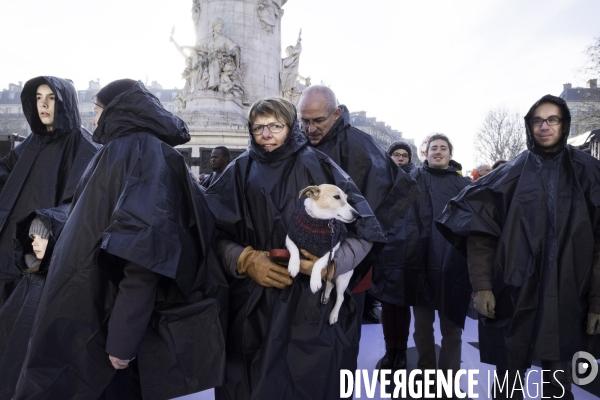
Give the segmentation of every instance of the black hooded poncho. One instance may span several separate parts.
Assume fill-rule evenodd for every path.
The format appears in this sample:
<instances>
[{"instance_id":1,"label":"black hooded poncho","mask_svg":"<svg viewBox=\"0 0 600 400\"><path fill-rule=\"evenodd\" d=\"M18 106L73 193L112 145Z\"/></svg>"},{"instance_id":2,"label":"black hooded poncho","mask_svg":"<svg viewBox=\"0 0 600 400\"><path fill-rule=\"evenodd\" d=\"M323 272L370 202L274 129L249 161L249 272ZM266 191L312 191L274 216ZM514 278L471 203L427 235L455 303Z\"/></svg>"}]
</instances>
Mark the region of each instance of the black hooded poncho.
<instances>
[{"instance_id":1,"label":"black hooded poncho","mask_svg":"<svg viewBox=\"0 0 600 400\"><path fill-rule=\"evenodd\" d=\"M0 161L0 306L4 303L17 283L20 273L14 255L13 240L16 222L27 216L32 210L56 207L62 204L70 202L81 176L89 163L100 147L92 142L91 134L82 127L79 113L77 91L71 82L55 77L43 76L32 79L25 83L21 96L23 112L33 132L24 141ZM47 84L55 95L53 131L47 131L39 116L36 103L37 88L43 84Z\"/></svg>"},{"instance_id":2,"label":"black hooded poncho","mask_svg":"<svg viewBox=\"0 0 600 400\"><path fill-rule=\"evenodd\" d=\"M31 223L37 216L49 232L48 242L45 254L37 273L25 273L11 295L0 309L0 377L0 400L13 398L21 367L26 355L28 342L45 281L48 267L55 243L66 222L69 209L69 204L54 208L35 211L17 223L14 242L17 264L21 272L27 268L24 260L24 256L33 252L31 239L29 233Z\"/></svg>"},{"instance_id":3,"label":"black hooded poncho","mask_svg":"<svg viewBox=\"0 0 600 400\"><path fill-rule=\"evenodd\" d=\"M172 146L186 143L190 138L184 122L161 107L160 102L139 81L129 90L117 96L104 109L93 138L104 146L91 163L77 188L68 221L55 248L25 362L17 388L17 397L23 399L98 398L115 373L105 352L108 323L125 262L133 262L162 276L151 320L137 352L142 392L145 399L163 399L181 396L221 384L225 365L224 336L226 302L228 293L223 271L211 249L214 223L197 181L193 178L182 157Z\"/></svg>"},{"instance_id":4,"label":"black hooded poncho","mask_svg":"<svg viewBox=\"0 0 600 400\"><path fill-rule=\"evenodd\" d=\"M404 254L403 272L405 279L404 305L424 307L438 310L457 325L463 328L470 300L471 290L465 257L456 250L436 229L434 219L442 213L448 201L458 194L469 182L456 172L462 169L460 164L451 159L448 169L429 168L427 161L420 167L413 170L410 175L418 182L421 193L406 216L404 245L399 253L400 258Z\"/></svg>"},{"instance_id":5,"label":"black hooded poncho","mask_svg":"<svg viewBox=\"0 0 600 400\"><path fill-rule=\"evenodd\" d=\"M320 304L321 293L312 294L309 284L310 277L299 274L291 285L282 290L262 287L249 277L233 279L230 285L230 316L227 343L228 360L226 385L215 389L217 399L297 399L324 400L339 397L340 369L355 370L358 351L358 336L356 306L347 290L337 324L329 325L328 320L335 298L325 305ZM285 247L285 240L292 215L301 200L297 194L308 185L335 184L348 194L348 201L361 216L353 223L348 225L348 236L375 242L386 242L381 229L368 204L349 177L329 157L307 146L307 141L297 125L282 146L269 154L252 140L249 149L230 164L219 179L208 188L205 195L224 237L242 246L251 246L256 250L267 250Z\"/></svg>"},{"instance_id":6,"label":"black hooded poncho","mask_svg":"<svg viewBox=\"0 0 600 400\"><path fill-rule=\"evenodd\" d=\"M511 161L478 180L453 199L437 221L438 227L447 239L464 252L467 236L485 235L497 240L496 255L493 264L493 291L496 298L496 320L480 316L479 333L481 361L505 368L528 368L532 360L571 360L575 352L586 349L585 319L587 315L589 290L600 290L600 274L592 278L592 261L595 243L600 243L600 161L566 144L568 133L567 128L558 151L549 154L536 146L530 126L533 111L542 103L553 103L562 110L563 124L570 126L570 114L564 100L547 94L533 105L525 118L528 149Z\"/></svg>"},{"instance_id":7,"label":"black hooded poncho","mask_svg":"<svg viewBox=\"0 0 600 400\"><path fill-rule=\"evenodd\" d=\"M418 197L418 188L416 182L396 164L374 140L371 136L350 125L349 111L345 105L339 105L343 115L334 123L330 130L315 147L327 155L347 173L352 179L373 210L387 237L387 244L382 250L379 246L372 249L371 256L365 259L353 280L356 283L373 263L373 285L380 284L385 285L387 271L398 270L397 248L399 244L398 232L401 228L402 217L411 204ZM376 285L372 290L374 295L379 298L384 297L382 292ZM401 286L391 290L402 290Z\"/></svg>"}]
</instances>

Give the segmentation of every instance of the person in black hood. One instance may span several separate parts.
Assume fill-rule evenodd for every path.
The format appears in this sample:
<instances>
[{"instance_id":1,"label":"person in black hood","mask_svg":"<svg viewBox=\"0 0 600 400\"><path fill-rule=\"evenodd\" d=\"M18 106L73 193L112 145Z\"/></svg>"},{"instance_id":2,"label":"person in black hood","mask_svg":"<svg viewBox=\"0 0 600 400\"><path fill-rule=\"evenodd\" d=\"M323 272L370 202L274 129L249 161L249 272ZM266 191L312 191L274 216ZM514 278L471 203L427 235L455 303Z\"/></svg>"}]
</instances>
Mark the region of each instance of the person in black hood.
<instances>
[{"instance_id":1,"label":"person in black hood","mask_svg":"<svg viewBox=\"0 0 600 400\"><path fill-rule=\"evenodd\" d=\"M398 141L391 143L386 152L398 166L402 168L405 172L410 173L415 167L412 161L412 150L410 146L407 142L401 141Z\"/></svg>"},{"instance_id":2,"label":"person in black hood","mask_svg":"<svg viewBox=\"0 0 600 400\"><path fill-rule=\"evenodd\" d=\"M18 266L23 275L17 286L0 310L0 320L2 324L0 331L0 377L0 399L9 399L13 398L21 367L25 358L28 342L32 329L36 312L44 285L48 267L54 246L67 219L69 205L67 204L55 208L35 211L17 223L14 241L15 254L18 261Z\"/></svg>"},{"instance_id":3,"label":"person in black hood","mask_svg":"<svg viewBox=\"0 0 600 400\"><path fill-rule=\"evenodd\" d=\"M181 155L172 147L189 141L188 129L182 120L165 110L157 99L139 81L119 80L108 84L97 95L94 141L104 145L90 164L77 187L68 220L55 247L24 365L17 386L17 398L128 398L161 399L181 396L221 384L224 374L224 328L227 318L220 306L227 301L227 286L222 269L211 249L214 223L197 181L192 176Z\"/></svg>"},{"instance_id":4,"label":"person in black hood","mask_svg":"<svg viewBox=\"0 0 600 400\"><path fill-rule=\"evenodd\" d=\"M588 335L600 333L600 161L566 144L572 118L564 100L547 94L534 104L525 117L527 149L514 159L472 184L451 201L437 222L439 230L458 248L467 254L469 275L475 294L474 305L479 314L479 338L481 361L496 365L499 375L509 374L509 387L530 367L532 360L541 360L542 369L551 371L544 379L544 396L560 396L566 391L565 398L572 398L569 366L575 352L588 349Z\"/></svg>"},{"instance_id":5,"label":"person in black hood","mask_svg":"<svg viewBox=\"0 0 600 400\"><path fill-rule=\"evenodd\" d=\"M460 369L462 340L462 332L469 304L471 292L466 266L466 259L444 239L435 227L434 220L441 213L449 200L460 192L468 183L457 171L461 170L461 165L452 159L452 144L446 135L438 133L430 135L426 149L427 157L422 166L413 170L411 174L419 184L421 192L420 198L415 202L407 217L405 252L402 268L405 276L404 305L413 305L414 325L414 340L419 356L417 364L418 369L436 369L455 372ZM438 361L436 355L433 325L435 318L435 310L438 310L442 339Z\"/></svg>"},{"instance_id":6,"label":"person in black hood","mask_svg":"<svg viewBox=\"0 0 600 400\"><path fill-rule=\"evenodd\" d=\"M377 362L376 369L389 369L393 370L406 369L407 363L406 353L411 319L411 312L409 306L404 305L404 285L403 262L406 239L406 219L404 214L395 225L395 229L388 236L395 237L394 246L388 245L389 255L386 259L388 268L375 268L372 291L381 301L381 319L386 351L384 356ZM401 168L409 174L415 167L412 161L412 150L409 144L403 141L396 141L391 144L386 151L389 157Z\"/></svg>"},{"instance_id":7,"label":"person in black hood","mask_svg":"<svg viewBox=\"0 0 600 400\"><path fill-rule=\"evenodd\" d=\"M336 324L330 325L328 320L335 298L321 305L321 292L313 294L309 284L313 261L302 260L301 273L292 281L286 268L271 261L268 256L270 250L284 248L288 228L292 221L292 215L301 201L298 193L309 185L335 184L348 195L348 202L359 214L357 220L348 226L348 237L334 256L335 275L349 271L357 265L373 246L381 246L386 239L371 209L350 178L326 155L309 147L298 125L295 107L286 99L272 98L257 101L251 108L249 115L250 144L248 150L233 161L217 181L208 188L205 195L220 229L218 245L219 253L231 278L230 315L227 344L227 380L224 386L215 389L216 399L330 399L340 397L340 369L356 370L358 350L357 315L356 305L347 292Z\"/></svg>"},{"instance_id":8,"label":"person in black hood","mask_svg":"<svg viewBox=\"0 0 600 400\"><path fill-rule=\"evenodd\" d=\"M70 81L50 76L40 76L26 82L21 93L23 112L30 126L32 132L25 141L0 160L0 306L4 303L18 282L21 272L14 257L13 240L16 222L27 216L32 210L50 208L70 202L80 178L89 163L100 147L92 142L91 134L82 127L78 107L78 98L76 89Z\"/></svg>"},{"instance_id":9,"label":"person in black hood","mask_svg":"<svg viewBox=\"0 0 600 400\"><path fill-rule=\"evenodd\" d=\"M301 125L307 138L312 146L327 155L349 175L370 205L388 238L388 245L381 252L394 252L396 237L392 232L412 202L418 196L418 189L416 184L407 173L400 169L370 135L356 128L351 126L349 112L346 106L338 104L335 94L330 88L320 85L314 85L307 88L303 93L298 104ZM352 293L360 308L364 307L364 316L375 321L377 317L372 306L364 301L365 293L371 286L372 274L379 274L375 269L390 268L393 263L390 258L374 250L355 271L353 279L357 284Z\"/></svg>"}]
</instances>

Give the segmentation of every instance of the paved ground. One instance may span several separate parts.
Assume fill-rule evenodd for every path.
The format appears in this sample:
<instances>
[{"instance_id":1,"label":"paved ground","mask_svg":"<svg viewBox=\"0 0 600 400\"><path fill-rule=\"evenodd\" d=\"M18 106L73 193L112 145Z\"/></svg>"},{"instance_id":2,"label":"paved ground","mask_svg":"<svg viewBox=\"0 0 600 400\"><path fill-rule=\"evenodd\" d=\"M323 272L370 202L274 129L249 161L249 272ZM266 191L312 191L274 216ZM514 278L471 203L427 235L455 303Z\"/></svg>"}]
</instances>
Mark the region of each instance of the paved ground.
<instances>
[{"instance_id":1,"label":"paved ground","mask_svg":"<svg viewBox=\"0 0 600 400\"><path fill-rule=\"evenodd\" d=\"M478 369L478 385L473 388L479 399L489 399L487 376L493 372L492 366L479 362L477 326L477 321L468 317L463 334L462 359L462 369ZM385 349L381 324L367 324L363 326L358 362L358 368L373 370L378 360L384 355ZM573 391L576 400L587 400L600 399L600 376L593 383L582 388L574 386ZM541 395L538 388L540 387L539 372L540 368L534 366L530 375L533 379L528 379L528 387L525 395L527 399L539 399ZM408 355L408 369L410 370L416 367L417 354L412 337L413 327L411 326ZM179 400L214 400L213 390L209 390L179 398ZM367 399L381 399L390 397L382 397L378 383L372 397L368 397L363 382L360 395L354 398ZM436 319L436 342L439 346L440 340L438 322ZM467 381L465 377L461 382L462 391L467 391Z\"/></svg>"}]
</instances>

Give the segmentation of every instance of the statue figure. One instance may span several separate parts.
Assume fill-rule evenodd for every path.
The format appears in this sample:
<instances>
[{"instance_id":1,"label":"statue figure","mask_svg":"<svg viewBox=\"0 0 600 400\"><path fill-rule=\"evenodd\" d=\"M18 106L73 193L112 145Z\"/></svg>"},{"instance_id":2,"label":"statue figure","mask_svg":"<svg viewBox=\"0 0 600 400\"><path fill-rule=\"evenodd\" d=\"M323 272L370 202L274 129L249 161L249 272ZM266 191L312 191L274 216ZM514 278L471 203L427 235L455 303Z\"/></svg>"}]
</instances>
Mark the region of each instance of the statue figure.
<instances>
[{"instance_id":1,"label":"statue figure","mask_svg":"<svg viewBox=\"0 0 600 400\"><path fill-rule=\"evenodd\" d=\"M218 87L218 91L225 93L230 93L237 97L241 98L245 103L246 97L246 93L245 89L242 84L238 74L239 69L235 65L233 59L230 57L223 57L223 63L222 70L220 78L220 83Z\"/></svg>"},{"instance_id":2,"label":"statue figure","mask_svg":"<svg viewBox=\"0 0 600 400\"><path fill-rule=\"evenodd\" d=\"M212 25L213 31L213 36L202 41L198 47L189 47L197 51L202 72L201 75L201 88L205 90L217 90L220 83L222 70L221 59L226 56L231 57L236 69L240 67L240 47L229 38L221 33L225 23L221 18L216 18Z\"/></svg>"},{"instance_id":3,"label":"statue figure","mask_svg":"<svg viewBox=\"0 0 600 400\"><path fill-rule=\"evenodd\" d=\"M199 64L198 55L196 51L188 46L179 46L173 37L175 30L174 26L171 35L170 40L174 45L180 54L184 57L185 61L185 68L182 74L182 78L185 79L185 85L181 92L185 95L192 92L198 88ZM185 52L186 49L190 49L192 50L189 54Z\"/></svg>"},{"instance_id":4,"label":"statue figure","mask_svg":"<svg viewBox=\"0 0 600 400\"><path fill-rule=\"evenodd\" d=\"M300 55L302 51L301 42L301 34L302 30L300 30L296 45L297 46L288 46L286 49L286 55L288 56L282 59L280 78L280 89L283 96L290 95L292 90L296 84L298 76Z\"/></svg>"},{"instance_id":5,"label":"statue figure","mask_svg":"<svg viewBox=\"0 0 600 400\"><path fill-rule=\"evenodd\" d=\"M272 33L277 23L277 19L283 15L283 11L276 3L271 0L262 0L259 4L257 8L257 12L260 20L263 27L268 33Z\"/></svg>"}]
</instances>

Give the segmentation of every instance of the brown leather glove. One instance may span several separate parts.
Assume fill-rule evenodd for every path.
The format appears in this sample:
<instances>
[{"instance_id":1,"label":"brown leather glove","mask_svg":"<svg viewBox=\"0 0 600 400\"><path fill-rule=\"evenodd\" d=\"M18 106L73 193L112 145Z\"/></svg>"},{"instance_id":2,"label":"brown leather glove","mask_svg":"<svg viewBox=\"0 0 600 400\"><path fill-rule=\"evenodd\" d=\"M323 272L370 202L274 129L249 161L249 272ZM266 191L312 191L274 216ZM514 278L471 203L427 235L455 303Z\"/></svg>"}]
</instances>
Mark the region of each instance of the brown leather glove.
<instances>
[{"instance_id":1,"label":"brown leather glove","mask_svg":"<svg viewBox=\"0 0 600 400\"><path fill-rule=\"evenodd\" d=\"M587 331L586 329L587 334L591 335L596 334L600 334L600 314L594 313L588 313L587 322Z\"/></svg>"},{"instance_id":2,"label":"brown leather glove","mask_svg":"<svg viewBox=\"0 0 600 400\"><path fill-rule=\"evenodd\" d=\"M246 274L252 278L255 282L264 287L274 287L279 289L283 289L292 283L292 280L287 269L273 262L269 257L268 251L260 251L254 250L250 245L243 250L238 259L237 264L237 272L241 274Z\"/></svg>"},{"instance_id":3,"label":"brown leather glove","mask_svg":"<svg viewBox=\"0 0 600 400\"><path fill-rule=\"evenodd\" d=\"M300 249L300 253L305 259L300 258L300 273L310 276L312 273L313 266L316 261L320 258L314 255L303 249ZM327 277L327 281L332 281L335 270L335 264L332 260L329 267L329 274ZM327 273L327 268L324 268L321 272L321 278L324 279Z\"/></svg>"},{"instance_id":4,"label":"brown leather glove","mask_svg":"<svg viewBox=\"0 0 600 400\"><path fill-rule=\"evenodd\" d=\"M474 299L474 306L477 312L487 317L494 319L495 317L495 298L492 290L481 290L475 292L476 296Z\"/></svg>"}]
</instances>

